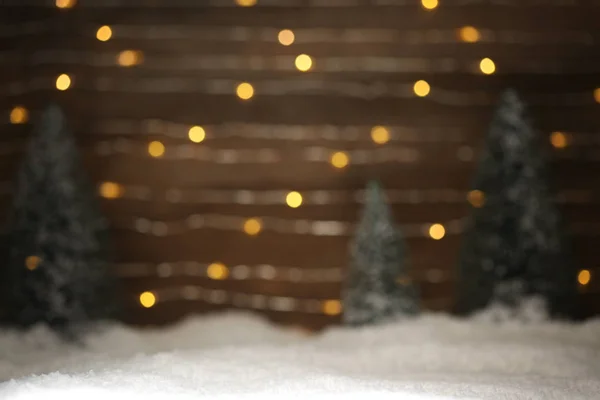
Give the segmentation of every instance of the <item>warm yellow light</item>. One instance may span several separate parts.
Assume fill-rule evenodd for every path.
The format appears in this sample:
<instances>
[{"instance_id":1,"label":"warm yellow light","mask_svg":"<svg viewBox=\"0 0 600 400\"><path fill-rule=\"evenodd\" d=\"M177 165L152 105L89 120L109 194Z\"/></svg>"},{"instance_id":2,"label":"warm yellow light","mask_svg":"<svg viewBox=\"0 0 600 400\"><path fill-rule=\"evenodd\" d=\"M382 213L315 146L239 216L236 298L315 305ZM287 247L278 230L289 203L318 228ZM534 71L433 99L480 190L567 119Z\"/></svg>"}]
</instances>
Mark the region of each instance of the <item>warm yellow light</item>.
<instances>
[{"instance_id":1,"label":"warm yellow light","mask_svg":"<svg viewBox=\"0 0 600 400\"><path fill-rule=\"evenodd\" d=\"M305 54L301 54L296 57L295 61L295 65L298 70L304 72L310 70L313 64L311 57Z\"/></svg>"},{"instance_id":2,"label":"warm yellow light","mask_svg":"<svg viewBox=\"0 0 600 400\"><path fill-rule=\"evenodd\" d=\"M550 140L551 144L553 147L561 149L567 147L568 143L567 137L564 133L556 131L557 132L553 132L550 136Z\"/></svg>"},{"instance_id":3,"label":"warm yellow light","mask_svg":"<svg viewBox=\"0 0 600 400\"><path fill-rule=\"evenodd\" d=\"M139 51L129 50L125 50L120 52L117 59L118 64L125 67L130 67L138 64L142 62L143 54Z\"/></svg>"},{"instance_id":4,"label":"warm yellow light","mask_svg":"<svg viewBox=\"0 0 600 400\"><path fill-rule=\"evenodd\" d=\"M74 6L76 2L76 0L56 0L55 3L56 7L59 8L65 9L66 8L70 8Z\"/></svg>"},{"instance_id":5,"label":"warm yellow light","mask_svg":"<svg viewBox=\"0 0 600 400\"><path fill-rule=\"evenodd\" d=\"M294 191L287 193L286 199L286 203L289 207L293 208L297 208L301 205L303 200L302 196L299 192L295 191Z\"/></svg>"},{"instance_id":6,"label":"warm yellow light","mask_svg":"<svg viewBox=\"0 0 600 400\"><path fill-rule=\"evenodd\" d=\"M163 156L165 152L165 146L159 141L152 141L148 146L148 152L152 157L159 158Z\"/></svg>"},{"instance_id":7,"label":"warm yellow light","mask_svg":"<svg viewBox=\"0 0 600 400\"><path fill-rule=\"evenodd\" d=\"M228 278L229 272L228 268L223 264L218 262L209 265L207 269L207 275L210 279L219 280L223 280Z\"/></svg>"},{"instance_id":8,"label":"warm yellow light","mask_svg":"<svg viewBox=\"0 0 600 400\"><path fill-rule=\"evenodd\" d=\"M333 316L341 314L342 310L342 305L340 301L338 300L325 300L322 305L322 310L324 314L328 315Z\"/></svg>"},{"instance_id":9,"label":"warm yellow light","mask_svg":"<svg viewBox=\"0 0 600 400\"><path fill-rule=\"evenodd\" d=\"M481 60L479 65L480 67L481 72L482 72L487 75L493 74L496 70L496 67L494 62L489 58L485 58Z\"/></svg>"},{"instance_id":10,"label":"warm yellow light","mask_svg":"<svg viewBox=\"0 0 600 400\"><path fill-rule=\"evenodd\" d=\"M339 151L341 152L336 152L331 155L330 161L333 166L340 169L346 167L349 163L349 156L344 152Z\"/></svg>"},{"instance_id":11,"label":"warm yellow light","mask_svg":"<svg viewBox=\"0 0 600 400\"><path fill-rule=\"evenodd\" d=\"M25 260L25 265L28 270L32 271L38 268L38 267L41 262L41 258L37 256L28 256Z\"/></svg>"},{"instance_id":12,"label":"warm yellow light","mask_svg":"<svg viewBox=\"0 0 600 400\"><path fill-rule=\"evenodd\" d=\"M420 80L414 83L413 89L415 94L420 97L424 97L428 95L429 94L431 89L430 86L427 81L423 80Z\"/></svg>"},{"instance_id":13,"label":"warm yellow light","mask_svg":"<svg viewBox=\"0 0 600 400\"><path fill-rule=\"evenodd\" d=\"M64 91L68 89L70 87L71 83L71 78L66 74L61 74L56 80L56 88L59 90Z\"/></svg>"},{"instance_id":14,"label":"warm yellow light","mask_svg":"<svg viewBox=\"0 0 600 400\"><path fill-rule=\"evenodd\" d=\"M99 41L103 41L104 42L109 40L112 36L112 30L108 25L107 27L106 25L99 28L96 33L96 37Z\"/></svg>"},{"instance_id":15,"label":"warm yellow light","mask_svg":"<svg viewBox=\"0 0 600 400\"><path fill-rule=\"evenodd\" d=\"M260 220L256 218L250 218L245 221L243 228L245 233L251 236L254 236L259 234L262 228L262 225Z\"/></svg>"},{"instance_id":16,"label":"warm yellow light","mask_svg":"<svg viewBox=\"0 0 600 400\"><path fill-rule=\"evenodd\" d=\"M442 239L445 235L445 229L443 225L439 224L435 223L437 224L432 224L429 229L429 235L432 239L437 240L438 240Z\"/></svg>"},{"instance_id":17,"label":"warm yellow light","mask_svg":"<svg viewBox=\"0 0 600 400\"><path fill-rule=\"evenodd\" d=\"M480 40L480 35L479 31L475 28L471 26L464 26L466 27L462 27L459 31L459 36L462 41L470 43L474 43Z\"/></svg>"},{"instance_id":18,"label":"warm yellow light","mask_svg":"<svg viewBox=\"0 0 600 400\"><path fill-rule=\"evenodd\" d=\"M278 39L279 43L285 46L288 46L292 44L295 40L295 36L293 32L293 31L286 29L280 31L278 35Z\"/></svg>"},{"instance_id":19,"label":"warm yellow light","mask_svg":"<svg viewBox=\"0 0 600 400\"><path fill-rule=\"evenodd\" d=\"M387 143L390 139L390 135L388 129L382 126L376 126L371 129L371 137L374 142L378 144L383 144Z\"/></svg>"},{"instance_id":20,"label":"warm yellow light","mask_svg":"<svg viewBox=\"0 0 600 400\"><path fill-rule=\"evenodd\" d=\"M189 129L188 136L191 141L195 143L199 143L203 141L206 137L206 133L204 129L202 127L198 126L194 126Z\"/></svg>"},{"instance_id":21,"label":"warm yellow light","mask_svg":"<svg viewBox=\"0 0 600 400\"><path fill-rule=\"evenodd\" d=\"M600 88L598 88L594 90L594 98L596 102L600 103Z\"/></svg>"},{"instance_id":22,"label":"warm yellow light","mask_svg":"<svg viewBox=\"0 0 600 400\"><path fill-rule=\"evenodd\" d=\"M114 182L103 182L99 187L99 192L102 197L109 199L114 199L122 196L123 190L122 186Z\"/></svg>"},{"instance_id":23,"label":"warm yellow light","mask_svg":"<svg viewBox=\"0 0 600 400\"><path fill-rule=\"evenodd\" d=\"M421 0L422 7L428 10L432 10L438 7L439 3L439 1L437 0Z\"/></svg>"},{"instance_id":24,"label":"warm yellow light","mask_svg":"<svg viewBox=\"0 0 600 400\"><path fill-rule=\"evenodd\" d=\"M151 292L147 291L142 293L141 293L139 297L139 301L142 306L146 308L150 308L154 306L156 303L157 299L156 295Z\"/></svg>"},{"instance_id":25,"label":"warm yellow light","mask_svg":"<svg viewBox=\"0 0 600 400\"><path fill-rule=\"evenodd\" d=\"M236 4L239 6L246 7L250 7L256 5L257 1L258 0L235 0Z\"/></svg>"},{"instance_id":26,"label":"warm yellow light","mask_svg":"<svg viewBox=\"0 0 600 400\"><path fill-rule=\"evenodd\" d=\"M22 124L27 122L28 118L28 110L21 106L16 106L11 110L10 115L10 122L13 124Z\"/></svg>"},{"instance_id":27,"label":"warm yellow light","mask_svg":"<svg viewBox=\"0 0 600 400\"><path fill-rule=\"evenodd\" d=\"M589 284L591 280L591 272L588 270L584 269L580 271L578 275L578 280L579 284L584 286Z\"/></svg>"},{"instance_id":28,"label":"warm yellow light","mask_svg":"<svg viewBox=\"0 0 600 400\"><path fill-rule=\"evenodd\" d=\"M236 89L236 93L239 98L243 100L247 100L253 97L254 95L254 89L252 85L249 83L245 82L239 84Z\"/></svg>"},{"instance_id":29,"label":"warm yellow light","mask_svg":"<svg viewBox=\"0 0 600 400\"><path fill-rule=\"evenodd\" d=\"M473 190L468 193L467 198L468 202L474 207L479 208L483 206L485 202L485 197L484 193L480 190Z\"/></svg>"}]
</instances>

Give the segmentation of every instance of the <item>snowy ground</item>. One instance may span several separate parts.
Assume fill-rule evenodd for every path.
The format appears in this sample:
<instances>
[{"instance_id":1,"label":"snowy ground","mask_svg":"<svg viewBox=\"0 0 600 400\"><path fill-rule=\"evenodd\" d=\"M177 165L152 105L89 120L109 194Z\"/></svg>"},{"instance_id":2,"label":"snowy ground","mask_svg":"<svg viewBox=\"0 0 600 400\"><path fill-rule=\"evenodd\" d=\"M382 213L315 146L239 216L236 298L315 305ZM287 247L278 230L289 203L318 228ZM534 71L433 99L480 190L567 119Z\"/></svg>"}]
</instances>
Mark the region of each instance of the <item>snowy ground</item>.
<instances>
[{"instance_id":1,"label":"snowy ground","mask_svg":"<svg viewBox=\"0 0 600 400\"><path fill-rule=\"evenodd\" d=\"M360 330L333 329L316 336L281 330L254 316L236 313L208 317L196 317L167 330L143 331L117 326L88 337L85 349L69 347L59 343L46 329L37 329L26 335L3 332L0 337L0 398L22 400L47 398L87 400L108 396L113 400L194 399L360 399L432 400L437 399L600 399L600 320L572 326L537 322L527 324L511 322L498 325L485 320L461 321L447 316L430 314L415 320Z\"/></svg>"}]
</instances>

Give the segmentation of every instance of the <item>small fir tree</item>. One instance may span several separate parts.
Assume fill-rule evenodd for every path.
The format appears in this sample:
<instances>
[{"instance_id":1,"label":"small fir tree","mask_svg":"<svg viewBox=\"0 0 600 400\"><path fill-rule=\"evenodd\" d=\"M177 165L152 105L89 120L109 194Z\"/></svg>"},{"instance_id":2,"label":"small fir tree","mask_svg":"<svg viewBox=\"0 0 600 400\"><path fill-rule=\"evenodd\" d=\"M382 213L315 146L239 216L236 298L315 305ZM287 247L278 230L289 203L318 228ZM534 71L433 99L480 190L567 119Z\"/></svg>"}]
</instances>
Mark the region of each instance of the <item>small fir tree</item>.
<instances>
[{"instance_id":1,"label":"small fir tree","mask_svg":"<svg viewBox=\"0 0 600 400\"><path fill-rule=\"evenodd\" d=\"M465 237L459 267L460 271L458 311L463 314L469 314L483 309L493 303L516 309L528 298L539 297L545 301L548 313L553 316L570 316L574 312L576 297L576 271L570 257L570 253L558 209L554 202L554 194L550 188L544 144L531 126L525 106L514 90L508 90L502 96L488 131L474 186L475 200L471 218Z\"/></svg>"},{"instance_id":2,"label":"small fir tree","mask_svg":"<svg viewBox=\"0 0 600 400\"><path fill-rule=\"evenodd\" d=\"M17 186L8 225L4 264L2 267L7 323L25 327L44 322L60 332L72 337L76 332L75 328L93 320L105 319L112 316L114 295L112 281L108 272L108 257L109 253L107 224L100 214L93 189L83 171L73 137L66 128L64 116L58 106L50 106L43 113L35 128L26 157L18 175Z\"/></svg>"},{"instance_id":3,"label":"small fir tree","mask_svg":"<svg viewBox=\"0 0 600 400\"><path fill-rule=\"evenodd\" d=\"M343 296L343 320L346 325L362 325L373 324L404 316L414 315L419 312L417 290L410 282L407 275L406 250L400 234L393 223L391 211L385 200L383 191L379 184L372 182L367 187L365 208L351 247L351 260Z\"/></svg>"}]
</instances>

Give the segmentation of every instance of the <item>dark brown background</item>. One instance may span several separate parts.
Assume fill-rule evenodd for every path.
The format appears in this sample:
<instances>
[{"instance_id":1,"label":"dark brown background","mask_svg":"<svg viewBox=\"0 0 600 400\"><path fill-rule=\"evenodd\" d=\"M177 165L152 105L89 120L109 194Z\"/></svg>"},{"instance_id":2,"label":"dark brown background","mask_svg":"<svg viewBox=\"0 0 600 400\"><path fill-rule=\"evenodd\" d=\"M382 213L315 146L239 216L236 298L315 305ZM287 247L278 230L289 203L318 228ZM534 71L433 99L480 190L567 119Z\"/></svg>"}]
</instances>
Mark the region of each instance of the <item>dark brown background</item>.
<instances>
[{"instance_id":1,"label":"dark brown background","mask_svg":"<svg viewBox=\"0 0 600 400\"><path fill-rule=\"evenodd\" d=\"M458 160L456 154L460 146L479 146L499 92L508 87L516 87L529 103L541 135L560 130L569 134L570 144L566 149L552 149L555 182L567 199L561 203L570 225L592 224L573 236L577 264L592 271L592 283L582 288L582 317L600 313L597 243L600 221L598 186L600 182L597 134L600 123L600 106L593 97L600 71L600 1L517 1L495 4L485 1L442 3L436 11L424 11L419 1L397 2L397 6L378 6L368 0L343 2L357 6L321 7L307 1L281 2L290 6L223 7L168 7L167 0L136 7L88 7L83 0L69 11L55 8L1 5L0 64L0 106L4 115L2 146L23 145L30 125L8 125L8 113L16 105L23 105L33 112L52 99L63 105L82 146L87 166L94 180L149 186L159 191L172 187L265 190L361 189L369 178L379 178L388 189L453 189L468 192L475 162ZM90 150L100 140L126 136L143 146L155 138L167 145L187 142L132 130L108 137L97 132L100 121L113 118L125 118L140 121L150 118L200 125L233 122L351 125L403 125L425 134L434 130L458 129L466 140L460 144L443 141L408 143L422 155L416 162L375 164L336 170L325 163L309 163L293 157L302 148L313 145L343 149L375 148L366 129L362 141L328 143L228 138L209 140L202 144L213 148L277 148L293 156L279 165L225 165L194 161L163 160L127 155L99 156ZM167 237L148 236L115 228L119 262L152 262L195 260L206 264L218 259L227 265L264 263L310 269L343 266L347 263L347 238L281 234L266 231L253 238L241 232L208 229ZM432 96L422 99L413 96L364 99L330 93L272 96L257 94L250 102L241 102L232 94L174 93L166 94L95 90L95 82L103 76L118 87L144 79L169 78L193 80L227 79L251 82L259 87L261 81L275 79L334 81L412 85L418 79L426 79L432 86ZM216 309L200 301L160 302L150 310L141 308L136 297L144 290L192 284L243 292L304 298L329 299L339 298L339 283L304 284L253 279L242 281L212 281L202 277L124 278L124 297L128 309L126 320L135 323L165 323L188 313ZM118 199L102 201L107 215L114 221L134 215L152 219L177 220L194 213L356 221L360 207L354 202L344 205L308 205L294 210L285 206L185 204ZM449 235L438 242L425 237L408 239L413 277L421 286L424 308L449 311L453 304L459 236ZM350 44L346 42L305 43L297 33L295 44L286 48L273 39L262 40L257 32L264 28L283 29L329 28L341 35L345 29L389 29L418 38L416 42ZM228 71L184 68L183 56L239 55L271 57L309 53L315 61L315 69L307 74L272 69ZM318 70L320 57L374 57L419 58L440 66L441 59L452 59L455 67L445 72L422 71L401 73L352 72L329 73ZM465 216L469 208L467 201L393 205L398 224L442 222ZM182 39L136 39L120 37L118 26L177 26L197 32ZM90 65L91 54L103 53L113 57L126 48L144 52L144 63L133 68ZM282 323L320 328L339 320L333 316L267 311L268 316ZM202 29L252 27L247 41L207 40ZM46 49L77 51L73 63L61 57L42 64L32 62L35 52ZM12 180L21 152L0 157L0 181ZM456 31L467 24L479 28L483 36L477 44L462 43ZM481 99L462 105L442 104L434 94L448 90L450 100L478 92ZM498 71L489 77L479 73L476 63L485 56L494 59ZM69 73L75 82L65 93L52 88L59 73ZM95 39L96 28L104 24L114 26L113 38L104 44ZM11 84L36 80L46 87L17 93ZM428 269L444 270L444 280L436 283L426 280ZM169 58L171 67L160 70L149 69L154 59ZM34 21L42 22L42 31L27 33L24 27ZM0 201L1 209L6 209L11 197L6 193ZM402 141L384 146L405 145Z\"/></svg>"}]
</instances>

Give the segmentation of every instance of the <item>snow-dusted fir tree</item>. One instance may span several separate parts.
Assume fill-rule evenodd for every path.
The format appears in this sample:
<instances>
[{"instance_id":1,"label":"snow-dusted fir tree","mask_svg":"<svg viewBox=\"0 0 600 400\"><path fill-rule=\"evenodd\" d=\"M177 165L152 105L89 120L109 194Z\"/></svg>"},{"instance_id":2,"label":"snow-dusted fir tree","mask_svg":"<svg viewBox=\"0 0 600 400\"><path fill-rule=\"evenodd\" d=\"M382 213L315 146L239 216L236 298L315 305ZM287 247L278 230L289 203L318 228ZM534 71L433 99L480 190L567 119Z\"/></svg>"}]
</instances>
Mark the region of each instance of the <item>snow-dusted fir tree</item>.
<instances>
[{"instance_id":1,"label":"snow-dusted fir tree","mask_svg":"<svg viewBox=\"0 0 600 400\"><path fill-rule=\"evenodd\" d=\"M354 239L351 245L351 259L343 295L343 320L346 325L364 325L373 324L404 316L414 315L419 312L419 302L416 288L411 284L407 276L407 251L399 231L394 225L390 208L387 204L381 186L375 182L370 182L367 188L365 208Z\"/></svg>"},{"instance_id":2,"label":"snow-dusted fir tree","mask_svg":"<svg viewBox=\"0 0 600 400\"><path fill-rule=\"evenodd\" d=\"M9 218L3 263L1 268L6 322L18 326L25 327L44 322L58 331L72 336L86 322L109 317L113 311L114 297L112 282L108 272L108 246L107 223L101 215L97 206L93 188L85 176L73 138L66 126L65 117L58 106L52 105L45 110L34 128L33 136L23 164L19 172L12 209Z\"/></svg>"},{"instance_id":3,"label":"snow-dusted fir tree","mask_svg":"<svg viewBox=\"0 0 600 400\"><path fill-rule=\"evenodd\" d=\"M550 183L544 143L532 127L525 105L514 90L508 90L502 95L485 140L485 144L475 180L474 189L482 192L483 202L473 209L465 235L459 267L460 271L457 312L467 314L484 309L489 305L501 305L517 310L525 300L531 297L539 297L545 301L547 310L552 316L571 316L574 310L576 298L576 271L570 257L570 251Z\"/></svg>"}]
</instances>

